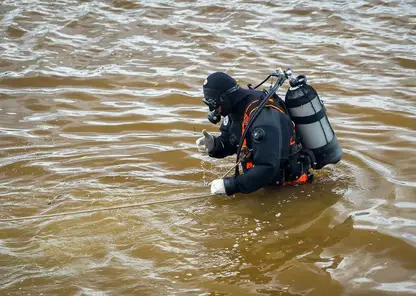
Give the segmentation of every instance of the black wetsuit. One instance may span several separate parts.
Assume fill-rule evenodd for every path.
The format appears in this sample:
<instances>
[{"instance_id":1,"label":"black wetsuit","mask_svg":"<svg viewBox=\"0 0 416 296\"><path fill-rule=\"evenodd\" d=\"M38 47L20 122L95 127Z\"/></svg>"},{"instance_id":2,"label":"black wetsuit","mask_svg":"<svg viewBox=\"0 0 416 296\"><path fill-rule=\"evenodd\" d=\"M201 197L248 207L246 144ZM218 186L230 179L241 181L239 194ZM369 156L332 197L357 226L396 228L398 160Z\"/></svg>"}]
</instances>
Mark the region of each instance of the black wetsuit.
<instances>
[{"instance_id":1,"label":"black wetsuit","mask_svg":"<svg viewBox=\"0 0 416 296\"><path fill-rule=\"evenodd\" d=\"M291 152L290 142L293 135L293 125L288 115L273 108L264 107L247 132L246 139L248 148L252 149L250 161L254 166L248 170L245 161L243 163L244 174L224 179L226 193L229 195L236 193L251 193L268 184L274 184L283 179L282 173L282 169L287 161ZM214 148L208 155L217 158L222 158L236 153L238 148L242 132L242 123L246 109L253 101L260 99L264 96L263 92L250 90L246 90L240 94L244 96L235 108L234 112L225 117L220 128L221 135L215 138L215 144Z\"/></svg>"}]
</instances>

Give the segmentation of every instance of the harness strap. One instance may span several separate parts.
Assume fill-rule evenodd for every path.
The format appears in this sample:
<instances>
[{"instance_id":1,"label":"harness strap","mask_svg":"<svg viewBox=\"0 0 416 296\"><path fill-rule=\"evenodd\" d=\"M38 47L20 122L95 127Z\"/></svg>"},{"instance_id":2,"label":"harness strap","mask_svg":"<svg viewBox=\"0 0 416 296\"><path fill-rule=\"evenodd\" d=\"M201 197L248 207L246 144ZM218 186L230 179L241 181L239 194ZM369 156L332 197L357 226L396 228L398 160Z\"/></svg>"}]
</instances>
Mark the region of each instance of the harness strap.
<instances>
[{"instance_id":1,"label":"harness strap","mask_svg":"<svg viewBox=\"0 0 416 296\"><path fill-rule=\"evenodd\" d=\"M254 112L259 108L259 104L260 100L258 99L250 103L245 110L244 115L244 117L242 123L242 134L243 134L253 112ZM278 106L275 105L275 102L271 97L265 105L263 106L275 109L284 114L286 114L286 113L283 109ZM241 156L243 156L243 160L248 159L249 159L250 155L249 154L249 150L247 146L247 140L248 139L244 138L242 146L242 151L247 151ZM255 165L251 162L253 161L246 160L245 162L247 170L253 167ZM290 145L296 144L292 136L290 139Z\"/></svg>"},{"instance_id":2,"label":"harness strap","mask_svg":"<svg viewBox=\"0 0 416 296\"><path fill-rule=\"evenodd\" d=\"M244 112L244 117L242 123L242 134L244 134L246 128L251 116L259 107L260 99L257 99L250 103L246 108ZM251 169L254 165L250 159L251 155L250 150L247 146L247 140L248 139L244 138L242 143L241 152L242 150L241 160L244 161L246 169ZM311 180L311 175L308 170L308 172L302 174L299 178L294 180L281 183L281 185L286 185L303 184ZM299 153L300 149L298 146L296 140L295 127L293 124L293 134L289 140L291 155ZM275 102L271 97L264 106L265 107L272 108L282 113L283 114L287 114L286 110L277 105L276 100Z\"/></svg>"}]
</instances>

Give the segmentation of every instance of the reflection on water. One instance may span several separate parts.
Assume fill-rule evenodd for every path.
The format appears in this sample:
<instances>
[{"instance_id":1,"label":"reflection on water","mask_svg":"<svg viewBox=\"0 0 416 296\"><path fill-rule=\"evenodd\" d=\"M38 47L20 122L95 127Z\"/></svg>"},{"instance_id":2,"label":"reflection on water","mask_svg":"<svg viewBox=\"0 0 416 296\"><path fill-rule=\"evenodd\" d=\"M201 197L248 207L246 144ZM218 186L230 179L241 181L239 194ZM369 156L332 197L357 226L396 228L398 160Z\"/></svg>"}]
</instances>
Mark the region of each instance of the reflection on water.
<instances>
[{"instance_id":1,"label":"reflection on water","mask_svg":"<svg viewBox=\"0 0 416 296\"><path fill-rule=\"evenodd\" d=\"M233 159L214 160L198 154L194 144L202 129L217 131L206 119L206 109L200 100L202 82L211 71L225 71L237 78L240 84L257 83L277 67L290 67L297 73L305 74L320 94L344 151L341 164L316 173L316 182L301 187L267 188L248 196L198 198L174 203L162 203L128 209L0 224L0 292L5 295L26 295L36 293L47 295L129 294L134 295L379 295L407 295L416 293L415 260L416 235L414 214L416 178L414 79L416 65L413 5L402 1L369 1L300 3L296 2L222 1L28 1L4 0L0 5L0 173L1 219L114 206L131 203L149 203L208 194L207 183L225 173L233 164Z\"/></svg>"}]
</instances>

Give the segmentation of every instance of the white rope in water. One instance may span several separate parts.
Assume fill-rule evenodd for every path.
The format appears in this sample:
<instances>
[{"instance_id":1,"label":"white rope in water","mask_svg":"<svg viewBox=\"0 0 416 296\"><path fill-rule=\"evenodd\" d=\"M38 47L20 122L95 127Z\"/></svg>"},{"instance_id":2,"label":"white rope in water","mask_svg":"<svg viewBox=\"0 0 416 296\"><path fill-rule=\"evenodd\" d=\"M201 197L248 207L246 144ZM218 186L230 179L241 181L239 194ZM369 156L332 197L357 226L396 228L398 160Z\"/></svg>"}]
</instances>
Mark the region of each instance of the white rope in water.
<instances>
[{"instance_id":1,"label":"white rope in water","mask_svg":"<svg viewBox=\"0 0 416 296\"><path fill-rule=\"evenodd\" d=\"M221 178L222 179L224 178L233 170L239 165L241 161L238 162L225 173ZM213 183L211 182L209 183L207 184L210 185Z\"/></svg>"},{"instance_id":2,"label":"white rope in water","mask_svg":"<svg viewBox=\"0 0 416 296\"><path fill-rule=\"evenodd\" d=\"M109 207L94 209L76 211L56 213L54 214L50 214L34 216L19 217L13 218L4 219L0 219L0 223L29 220L50 218L57 217L74 215L91 213L121 209L131 208L152 205L166 203L170 203L193 199L206 198L212 196L210 193L205 195L188 197L170 200L157 201L144 203L138 203ZM224 178L241 162L239 161L224 174L221 178ZM209 186L212 182L208 184Z\"/></svg>"},{"instance_id":3,"label":"white rope in water","mask_svg":"<svg viewBox=\"0 0 416 296\"><path fill-rule=\"evenodd\" d=\"M66 216L91 213L121 209L131 208L152 205L166 203L170 203L193 199L206 198L212 196L211 194L204 194L206 195L194 196L188 197L170 200L157 201L151 202L138 203L116 206L93 209L76 211L64 212L52 214L33 216L20 217L4 219L0 219L0 223L10 222L17 221L23 221L27 220L42 219L56 217Z\"/></svg>"}]
</instances>

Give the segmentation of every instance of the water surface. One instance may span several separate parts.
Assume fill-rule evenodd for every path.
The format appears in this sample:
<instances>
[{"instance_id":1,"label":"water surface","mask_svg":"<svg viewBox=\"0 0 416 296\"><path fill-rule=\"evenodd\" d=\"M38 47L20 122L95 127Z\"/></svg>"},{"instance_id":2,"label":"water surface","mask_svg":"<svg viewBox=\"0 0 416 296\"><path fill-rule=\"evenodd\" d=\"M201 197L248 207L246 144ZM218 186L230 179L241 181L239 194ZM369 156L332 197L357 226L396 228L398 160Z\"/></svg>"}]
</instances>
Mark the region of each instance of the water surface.
<instances>
[{"instance_id":1,"label":"water surface","mask_svg":"<svg viewBox=\"0 0 416 296\"><path fill-rule=\"evenodd\" d=\"M91 214L65 216L48 219L0 223L0 295L411 295L416 294L416 239L415 204L416 189L415 76L416 10L412 1L316 1L311 3L294 1L79 1L3 0L0 6L0 219L115 206L132 203L152 203L209 194L208 182L224 174L233 164L234 158L215 160L198 154L195 143L202 129L218 131L206 118L206 108L201 101L203 80L212 71L224 71L236 78L242 86L260 83L273 69L291 67L297 74L305 74L320 94L344 151L343 162L316 173L316 182L303 186L261 190L248 196L240 195L230 198L208 197ZM287 83L278 93L284 95Z\"/></svg>"}]
</instances>

